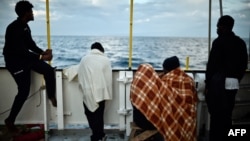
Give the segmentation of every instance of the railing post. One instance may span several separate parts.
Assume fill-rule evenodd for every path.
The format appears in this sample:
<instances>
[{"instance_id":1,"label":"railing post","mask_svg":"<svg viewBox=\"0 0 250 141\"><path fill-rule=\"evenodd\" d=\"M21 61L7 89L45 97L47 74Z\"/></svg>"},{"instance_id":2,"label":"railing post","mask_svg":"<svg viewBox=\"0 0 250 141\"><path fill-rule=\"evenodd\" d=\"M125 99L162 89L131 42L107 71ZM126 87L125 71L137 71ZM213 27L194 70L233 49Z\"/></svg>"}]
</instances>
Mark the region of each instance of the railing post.
<instances>
[{"instance_id":1,"label":"railing post","mask_svg":"<svg viewBox=\"0 0 250 141\"><path fill-rule=\"evenodd\" d=\"M49 120L48 115L48 101L47 97L46 90L45 86L42 86L41 90L42 89L43 100L44 98L43 102L45 103L43 103L44 107L44 125L45 137L45 141L48 141L48 137L49 127L49 123L48 118Z\"/></svg>"},{"instance_id":2,"label":"railing post","mask_svg":"<svg viewBox=\"0 0 250 141\"><path fill-rule=\"evenodd\" d=\"M63 107L63 94L62 79L62 72L60 71L56 71L56 89L57 105L57 114L58 126L58 130L63 130L64 128L64 115L63 110L64 112Z\"/></svg>"},{"instance_id":3,"label":"railing post","mask_svg":"<svg viewBox=\"0 0 250 141\"><path fill-rule=\"evenodd\" d=\"M130 92L131 84L133 77L133 71L126 71L126 77L128 80L125 86L126 88L126 103L125 107L128 112L128 114L126 116L126 134L128 137L131 131L130 124L130 122L134 121L133 120L133 114L132 109L133 111L132 105L130 99Z\"/></svg>"},{"instance_id":4,"label":"railing post","mask_svg":"<svg viewBox=\"0 0 250 141\"><path fill-rule=\"evenodd\" d=\"M133 77L133 72L131 71L120 71L119 73L119 77L117 81L119 81L119 108L118 113L120 114L119 125L121 131L126 130L126 135L128 136L130 132L130 123L132 120L132 108L130 100L130 85L132 81Z\"/></svg>"}]
</instances>

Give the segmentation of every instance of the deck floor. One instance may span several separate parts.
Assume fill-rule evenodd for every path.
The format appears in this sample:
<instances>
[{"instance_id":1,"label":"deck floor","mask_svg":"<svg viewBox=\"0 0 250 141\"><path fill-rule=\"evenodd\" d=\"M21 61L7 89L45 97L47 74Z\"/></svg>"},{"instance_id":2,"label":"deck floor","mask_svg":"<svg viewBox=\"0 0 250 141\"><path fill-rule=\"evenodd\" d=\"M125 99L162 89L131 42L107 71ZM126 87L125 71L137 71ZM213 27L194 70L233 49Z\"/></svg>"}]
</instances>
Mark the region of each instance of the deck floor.
<instances>
[{"instance_id":1,"label":"deck floor","mask_svg":"<svg viewBox=\"0 0 250 141\"><path fill-rule=\"evenodd\" d=\"M45 137L33 141L90 141L90 139L91 131L88 129L74 129L58 130L53 129L47 134L45 134ZM120 132L116 130L112 130L108 129L109 130L105 130L106 136L107 134L107 140L105 141L128 141L128 136L125 135L125 132ZM7 133L5 128L2 126L0 127L2 127L0 131L0 141L13 141L13 139L10 134ZM207 137L203 135L196 140L199 141L208 141Z\"/></svg>"},{"instance_id":2,"label":"deck floor","mask_svg":"<svg viewBox=\"0 0 250 141\"><path fill-rule=\"evenodd\" d=\"M88 129L78 129L74 130L70 129L71 130L62 130L64 131L52 130L48 137L47 137L49 141L90 141L90 139L91 131ZM120 132L116 130L105 130L106 136L107 134L107 140L105 141L127 141L127 137L126 137L124 132Z\"/></svg>"},{"instance_id":3,"label":"deck floor","mask_svg":"<svg viewBox=\"0 0 250 141\"><path fill-rule=\"evenodd\" d=\"M41 138L41 137L37 140L33 140L36 141L90 141L91 131L90 129L70 129L60 130L52 129L47 133L46 132L45 137ZM21 134L21 135L14 137L13 136L11 133L9 133L4 125L0 125L0 141L11 141L15 140L15 139L19 141L20 140L20 136L25 136L29 134L31 136L32 133L37 133L42 130L37 128L31 129L31 130ZM129 139L125 136L125 132L122 132L117 130L111 129L106 129L105 132L107 136L107 140L105 141L126 141ZM18 126L18 129L22 129L22 131L24 127L20 126ZM44 135L44 133L45 132L40 132L43 133L42 135Z\"/></svg>"}]
</instances>

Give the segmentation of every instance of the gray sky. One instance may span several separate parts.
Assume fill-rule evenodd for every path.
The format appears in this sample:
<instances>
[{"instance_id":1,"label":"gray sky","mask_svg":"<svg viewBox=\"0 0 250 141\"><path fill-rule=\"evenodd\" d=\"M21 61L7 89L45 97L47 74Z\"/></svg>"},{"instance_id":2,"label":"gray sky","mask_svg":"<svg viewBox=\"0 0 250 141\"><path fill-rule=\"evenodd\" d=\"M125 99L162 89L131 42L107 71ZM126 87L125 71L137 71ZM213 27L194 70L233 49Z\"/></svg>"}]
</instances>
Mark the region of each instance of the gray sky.
<instances>
[{"instance_id":1,"label":"gray sky","mask_svg":"<svg viewBox=\"0 0 250 141\"><path fill-rule=\"evenodd\" d=\"M50 0L50 13L51 35L99 35L103 36L107 35L122 36L129 36L129 9L130 0ZM193 37L208 37L208 0L134 0L134 23L133 34L136 36L170 36ZM250 0L223 0L224 15L231 15L235 20L235 25L234 29L235 33L242 37L249 37L250 27ZM29 22L33 35L46 35L46 23L45 0L29 0L34 6L33 10L34 12L35 21ZM4 35L7 25L17 17L14 11L15 3L19 0L0 0L0 35ZM219 0L213 0L212 7L212 36L216 38L216 23L219 16Z\"/></svg>"}]
</instances>

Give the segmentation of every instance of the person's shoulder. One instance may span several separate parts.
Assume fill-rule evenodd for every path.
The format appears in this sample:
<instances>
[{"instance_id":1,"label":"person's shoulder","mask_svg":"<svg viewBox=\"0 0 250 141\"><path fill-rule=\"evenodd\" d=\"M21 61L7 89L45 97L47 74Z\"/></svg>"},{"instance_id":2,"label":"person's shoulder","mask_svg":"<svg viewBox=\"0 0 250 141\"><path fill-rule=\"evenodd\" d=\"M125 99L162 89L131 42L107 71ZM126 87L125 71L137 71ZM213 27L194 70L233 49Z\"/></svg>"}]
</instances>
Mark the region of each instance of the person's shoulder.
<instances>
[{"instance_id":1,"label":"person's shoulder","mask_svg":"<svg viewBox=\"0 0 250 141\"><path fill-rule=\"evenodd\" d=\"M8 25L11 26L16 25L20 23L18 20L14 20Z\"/></svg>"},{"instance_id":2,"label":"person's shoulder","mask_svg":"<svg viewBox=\"0 0 250 141\"><path fill-rule=\"evenodd\" d=\"M212 44L213 43L216 43L220 41L221 38L217 37L213 40Z\"/></svg>"},{"instance_id":3,"label":"person's shoulder","mask_svg":"<svg viewBox=\"0 0 250 141\"><path fill-rule=\"evenodd\" d=\"M17 20L15 20L11 22L7 27L7 29L11 29L16 28L18 27L19 23Z\"/></svg>"},{"instance_id":4,"label":"person's shoulder","mask_svg":"<svg viewBox=\"0 0 250 141\"><path fill-rule=\"evenodd\" d=\"M242 38L239 36L235 35L235 38L240 41L243 42L244 42L243 38Z\"/></svg>"},{"instance_id":5,"label":"person's shoulder","mask_svg":"<svg viewBox=\"0 0 250 141\"><path fill-rule=\"evenodd\" d=\"M235 37L234 37L238 44L240 44L246 46L246 44L244 40L242 40L244 39L239 36L235 35Z\"/></svg>"},{"instance_id":6,"label":"person's shoulder","mask_svg":"<svg viewBox=\"0 0 250 141\"><path fill-rule=\"evenodd\" d=\"M111 62L109 58L108 57L104 55L105 56L101 56L101 60L104 62L110 63Z\"/></svg>"},{"instance_id":7,"label":"person's shoulder","mask_svg":"<svg viewBox=\"0 0 250 141\"><path fill-rule=\"evenodd\" d=\"M218 37L214 39L212 43L212 48L210 49L214 50L215 48L219 48L223 42L224 41L220 38Z\"/></svg>"}]
</instances>

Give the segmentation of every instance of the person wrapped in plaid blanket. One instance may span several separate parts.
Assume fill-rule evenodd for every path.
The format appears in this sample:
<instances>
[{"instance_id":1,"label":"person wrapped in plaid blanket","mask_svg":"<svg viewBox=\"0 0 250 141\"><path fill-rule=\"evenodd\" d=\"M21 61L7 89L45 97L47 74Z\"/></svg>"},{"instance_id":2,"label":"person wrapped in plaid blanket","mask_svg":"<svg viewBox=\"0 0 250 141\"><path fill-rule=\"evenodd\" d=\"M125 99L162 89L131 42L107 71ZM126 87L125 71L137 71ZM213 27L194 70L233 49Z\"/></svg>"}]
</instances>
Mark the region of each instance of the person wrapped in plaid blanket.
<instances>
[{"instance_id":1,"label":"person wrapped in plaid blanket","mask_svg":"<svg viewBox=\"0 0 250 141\"><path fill-rule=\"evenodd\" d=\"M135 109L142 113L145 117L160 133L166 141L196 141L196 113L197 95L193 79L180 69L179 60L176 56L174 56L164 60L163 65L163 74L158 74L150 64L141 64L138 68L131 85L131 90L130 99L132 104ZM136 117L134 116L134 121L141 121Z\"/></svg>"}]
</instances>

